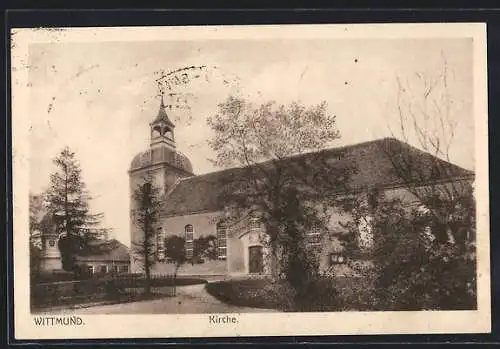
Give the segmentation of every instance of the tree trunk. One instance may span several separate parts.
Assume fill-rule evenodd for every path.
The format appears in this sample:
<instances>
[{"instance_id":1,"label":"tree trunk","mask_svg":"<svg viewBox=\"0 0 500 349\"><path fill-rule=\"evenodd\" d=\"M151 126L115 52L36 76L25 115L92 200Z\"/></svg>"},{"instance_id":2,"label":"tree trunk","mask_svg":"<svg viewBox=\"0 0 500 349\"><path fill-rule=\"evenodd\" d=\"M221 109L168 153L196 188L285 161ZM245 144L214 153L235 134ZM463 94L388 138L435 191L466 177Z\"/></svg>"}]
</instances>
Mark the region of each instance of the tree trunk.
<instances>
[{"instance_id":1,"label":"tree trunk","mask_svg":"<svg viewBox=\"0 0 500 349\"><path fill-rule=\"evenodd\" d=\"M270 260L271 274L271 278L273 283L275 283L279 281L280 277L280 268L278 254L278 248L277 243L272 243L271 246Z\"/></svg>"},{"instance_id":2,"label":"tree trunk","mask_svg":"<svg viewBox=\"0 0 500 349\"><path fill-rule=\"evenodd\" d=\"M174 296L176 296L177 284L177 278L178 270L180 267L180 265L176 265L174 272L174 278L173 282L174 282L173 288L174 292Z\"/></svg>"},{"instance_id":3,"label":"tree trunk","mask_svg":"<svg viewBox=\"0 0 500 349\"><path fill-rule=\"evenodd\" d=\"M148 264L145 269L146 278L145 287L145 293L146 295L150 295L151 293L151 280L150 267Z\"/></svg>"}]
</instances>

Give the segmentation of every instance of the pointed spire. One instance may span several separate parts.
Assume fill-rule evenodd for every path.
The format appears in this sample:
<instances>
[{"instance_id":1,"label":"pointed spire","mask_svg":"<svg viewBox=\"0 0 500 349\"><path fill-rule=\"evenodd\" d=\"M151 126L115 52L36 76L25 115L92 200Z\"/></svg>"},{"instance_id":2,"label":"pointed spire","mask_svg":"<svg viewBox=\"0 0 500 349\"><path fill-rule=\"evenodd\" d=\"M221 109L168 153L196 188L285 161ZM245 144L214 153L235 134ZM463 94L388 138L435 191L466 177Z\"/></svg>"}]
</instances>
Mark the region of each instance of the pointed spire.
<instances>
[{"instance_id":1,"label":"pointed spire","mask_svg":"<svg viewBox=\"0 0 500 349\"><path fill-rule=\"evenodd\" d=\"M161 100L160 109L164 109L165 108L164 99L164 93L161 93Z\"/></svg>"},{"instance_id":2,"label":"pointed spire","mask_svg":"<svg viewBox=\"0 0 500 349\"><path fill-rule=\"evenodd\" d=\"M161 101L159 110L157 116L153 122L153 123L162 122L166 123L167 124L172 127L174 127L174 125L170 120L166 112L166 107L164 103L164 96L162 92L161 94Z\"/></svg>"}]
</instances>

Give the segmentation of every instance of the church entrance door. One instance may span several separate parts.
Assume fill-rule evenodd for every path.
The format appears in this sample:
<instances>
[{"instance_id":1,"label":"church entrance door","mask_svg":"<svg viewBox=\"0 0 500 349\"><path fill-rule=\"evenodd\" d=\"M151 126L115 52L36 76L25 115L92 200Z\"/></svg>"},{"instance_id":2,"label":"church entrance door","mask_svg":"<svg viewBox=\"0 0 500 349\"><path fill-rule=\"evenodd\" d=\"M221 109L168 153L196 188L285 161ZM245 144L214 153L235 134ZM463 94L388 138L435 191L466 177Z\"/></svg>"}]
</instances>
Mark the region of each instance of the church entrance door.
<instances>
[{"instance_id":1,"label":"church entrance door","mask_svg":"<svg viewBox=\"0 0 500 349\"><path fill-rule=\"evenodd\" d=\"M263 250L261 246L253 246L249 247L249 273L261 273L264 271L263 258Z\"/></svg>"}]
</instances>

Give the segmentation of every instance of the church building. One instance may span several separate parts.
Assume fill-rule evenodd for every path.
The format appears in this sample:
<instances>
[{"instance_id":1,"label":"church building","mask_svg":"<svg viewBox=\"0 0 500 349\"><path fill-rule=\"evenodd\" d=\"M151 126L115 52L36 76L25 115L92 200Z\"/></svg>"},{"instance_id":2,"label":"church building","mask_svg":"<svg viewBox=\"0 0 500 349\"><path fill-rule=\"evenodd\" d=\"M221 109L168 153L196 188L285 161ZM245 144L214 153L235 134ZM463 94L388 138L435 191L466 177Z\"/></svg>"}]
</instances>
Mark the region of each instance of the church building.
<instances>
[{"instance_id":1,"label":"church building","mask_svg":"<svg viewBox=\"0 0 500 349\"><path fill-rule=\"evenodd\" d=\"M257 217L248 218L229 228L223 224L225 203L220 198L227 182L225 179L235 175L241 168L229 169L196 176L189 158L176 149L175 134L175 126L167 114L165 105L162 100L157 116L150 124L150 147L134 157L129 170L131 201L131 211L134 206L133 193L146 175L153 175L156 185L161 188L163 205L159 224L157 228L156 261L152 269L153 273L171 273L174 267L165 256L164 245L165 238L170 235L177 235L185 238L185 252L188 259L193 253L193 241L200 237L213 236L218 257L207 259L198 263L187 263L180 268L179 274L184 275L242 276L270 274L269 252L265 244L266 232ZM467 180L473 181L474 174L470 171L436 158L432 155L393 138L385 138L344 147L324 150L324 154L329 155L342 167L342 162L356 163L358 170L350 179L350 187L356 189L356 195L366 196L369 189L374 188L383 192L388 197L399 197L409 201L415 200L400 179L393 173L390 161L382 150L384 146L396 144L408 150L417 161L417 166L425 167L434 160L440 162L450 170L447 176L440 178L438 173L429 183L422 183L418 185L433 185L444 181ZM355 272L348 267L339 241L323 241L319 240L311 242L321 247L320 266L323 270L333 269L335 275L349 275ZM343 213L332 208L330 221L331 229L341 229L339 223L345 218ZM143 273L142 264L132 248L131 255L131 273ZM369 226L360 228L360 240L364 245L371 246L371 231ZM140 242L143 234L131 220L130 224L132 244ZM343 151L343 159L338 159L339 148Z\"/></svg>"}]
</instances>

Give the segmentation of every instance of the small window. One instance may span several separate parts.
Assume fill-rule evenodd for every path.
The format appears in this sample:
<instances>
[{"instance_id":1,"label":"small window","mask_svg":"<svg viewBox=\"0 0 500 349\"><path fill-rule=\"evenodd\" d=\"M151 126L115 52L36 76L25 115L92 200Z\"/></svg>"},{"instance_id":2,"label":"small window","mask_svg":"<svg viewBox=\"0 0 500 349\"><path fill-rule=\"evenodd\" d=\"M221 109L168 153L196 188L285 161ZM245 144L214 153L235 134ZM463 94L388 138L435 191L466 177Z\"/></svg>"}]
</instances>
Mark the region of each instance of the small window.
<instances>
[{"instance_id":1,"label":"small window","mask_svg":"<svg viewBox=\"0 0 500 349\"><path fill-rule=\"evenodd\" d=\"M114 273L118 273L119 271L119 267L116 265L113 266L113 271Z\"/></svg>"},{"instance_id":2,"label":"small window","mask_svg":"<svg viewBox=\"0 0 500 349\"><path fill-rule=\"evenodd\" d=\"M192 240L190 241L186 241L185 243L185 247L186 259L188 259L188 260L193 258L194 245Z\"/></svg>"},{"instance_id":3,"label":"small window","mask_svg":"<svg viewBox=\"0 0 500 349\"><path fill-rule=\"evenodd\" d=\"M358 244L360 248L365 249L369 249L374 246L373 245L374 242L373 239L372 222L373 220L371 216L365 216L360 219L358 226L358 233L359 231L358 240Z\"/></svg>"},{"instance_id":4,"label":"small window","mask_svg":"<svg viewBox=\"0 0 500 349\"><path fill-rule=\"evenodd\" d=\"M330 255L330 265L340 264L344 264L346 261L345 256L342 255L338 253L333 253L331 254Z\"/></svg>"},{"instance_id":5,"label":"small window","mask_svg":"<svg viewBox=\"0 0 500 349\"><path fill-rule=\"evenodd\" d=\"M189 224L185 226L185 237L186 241L188 241L193 240L194 230L193 225Z\"/></svg>"},{"instance_id":6,"label":"small window","mask_svg":"<svg viewBox=\"0 0 500 349\"><path fill-rule=\"evenodd\" d=\"M320 246L321 244L321 231L319 227L315 226L314 226L312 230L307 234L307 242L308 242L310 246Z\"/></svg>"},{"instance_id":7,"label":"small window","mask_svg":"<svg viewBox=\"0 0 500 349\"><path fill-rule=\"evenodd\" d=\"M250 229L255 230L260 228L260 219L257 217L251 217L250 220Z\"/></svg>"},{"instance_id":8,"label":"small window","mask_svg":"<svg viewBox=\"0 0 500 349\"><path fill-rule=\"evenodd\" d=\"M88 266L88 270L89 274L92 274L90 275L94 274L94 266L90 265L92 266Z\"/></svg>"},{"instance_id":9,"label":"small window","mask_svg":"<svg viewBox=\"0 0 500 349\"><path fill-rule=\"evenodd\" d=\"M108 270L107 265L101 265L100 268L100 273L107 273Z\"/></svg>"},{"instance_id":10,"label":"small window","mask_svg":"<svg viewBox=\"0 0 500 349\"><path fill-rule=\"evenodd\" d=\"M125 273L127 273L129 270L129 266L127 265L124 265L120 266L120 272Z\"/></svg>"}]
</instances>

